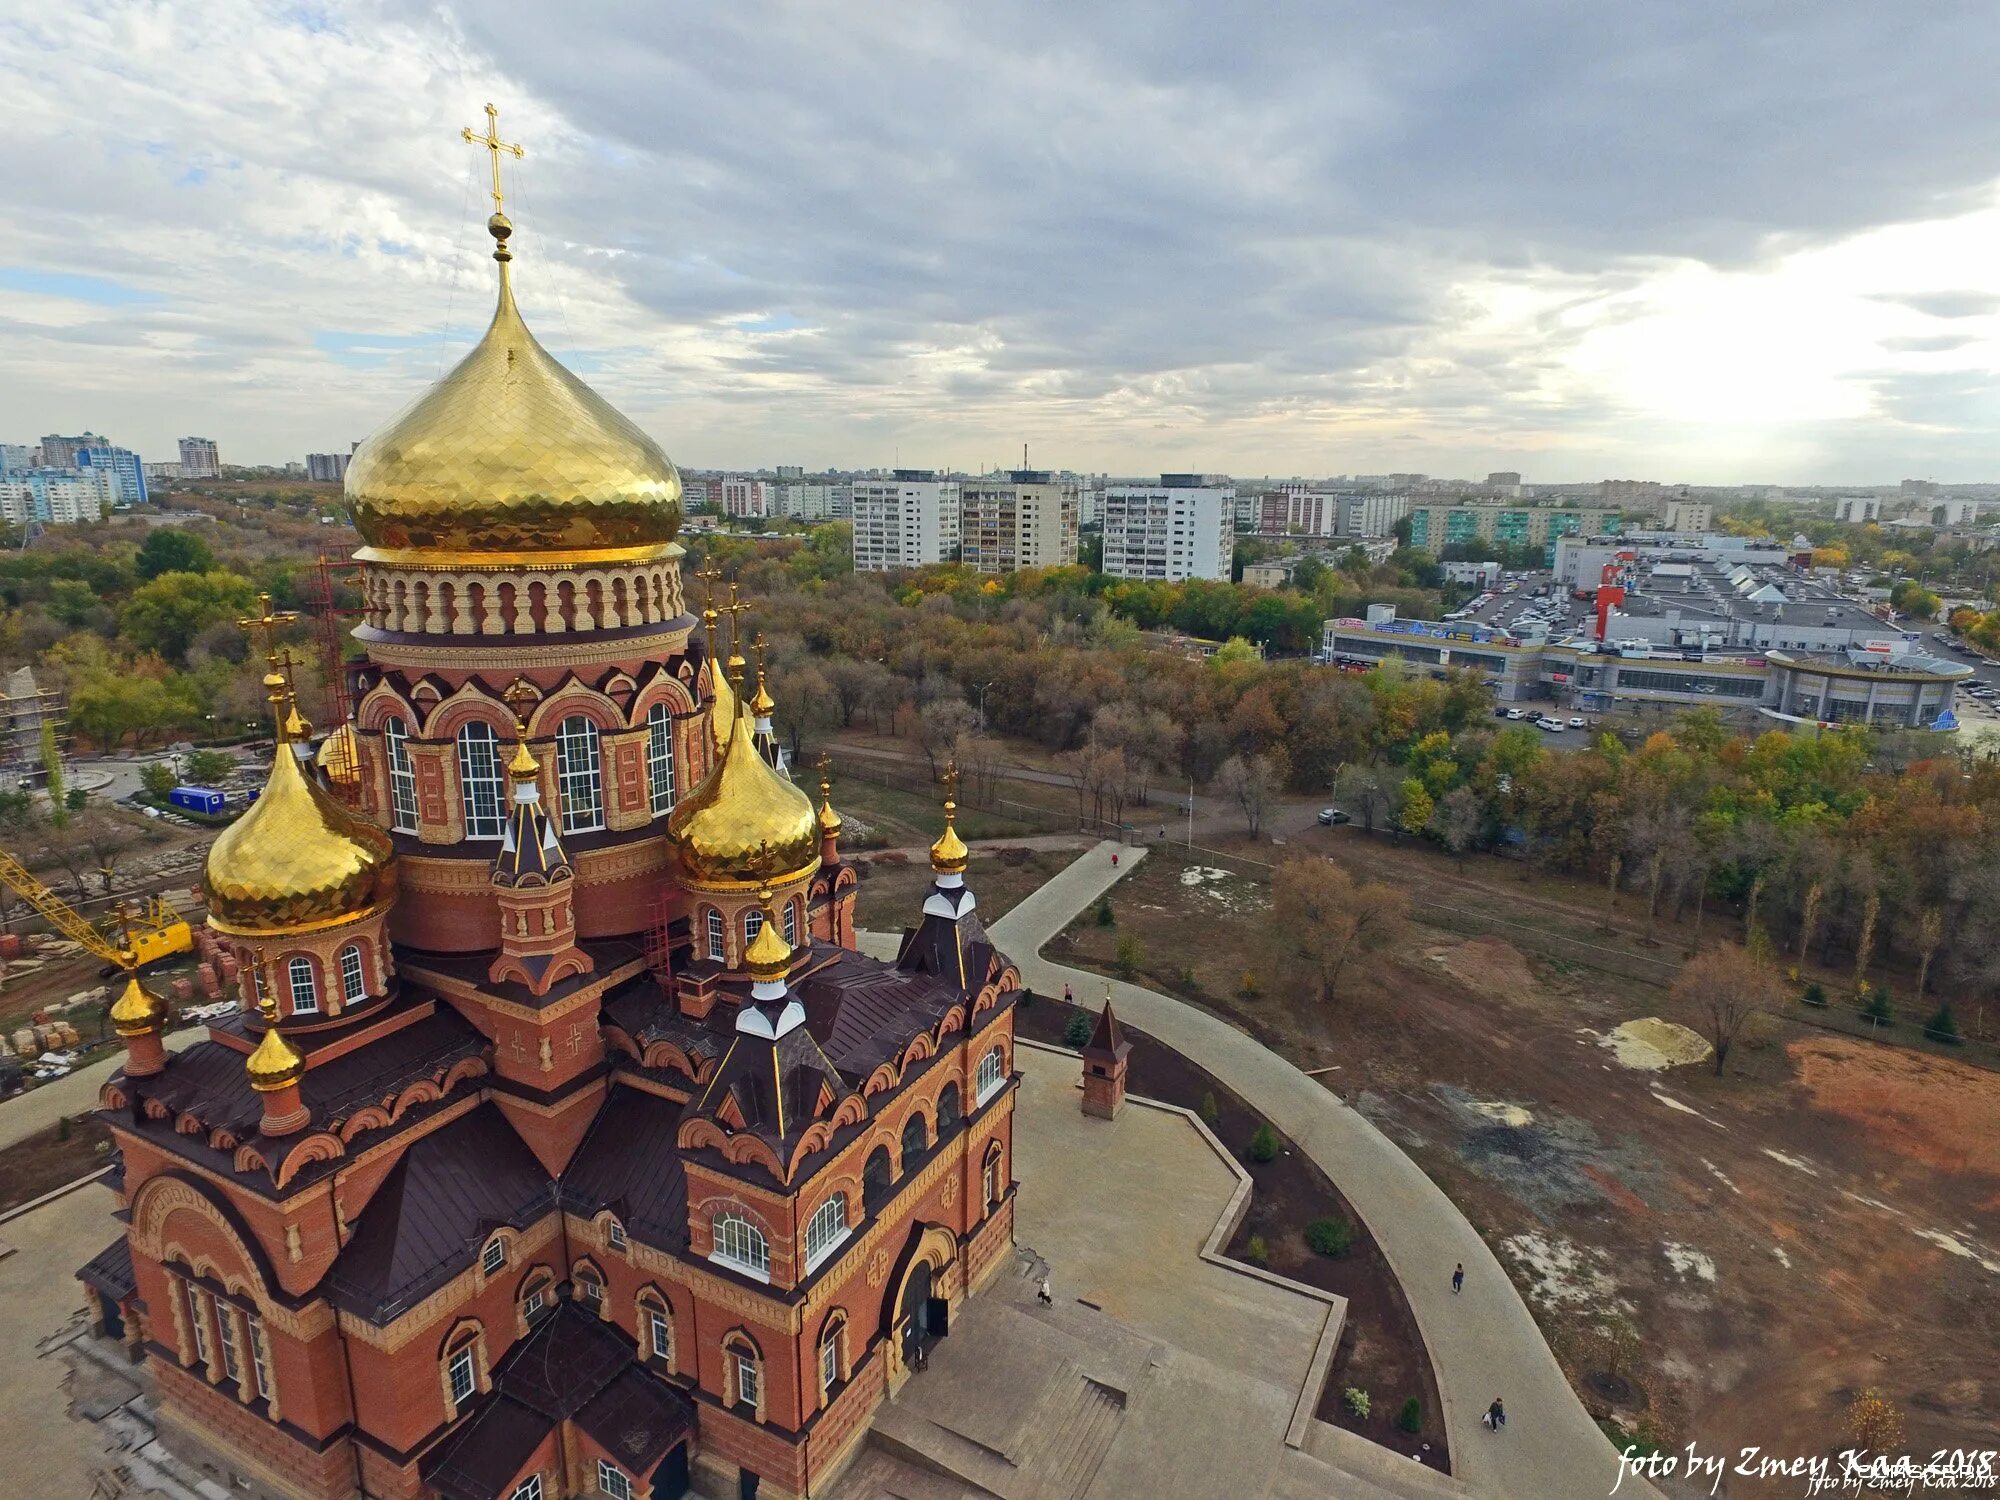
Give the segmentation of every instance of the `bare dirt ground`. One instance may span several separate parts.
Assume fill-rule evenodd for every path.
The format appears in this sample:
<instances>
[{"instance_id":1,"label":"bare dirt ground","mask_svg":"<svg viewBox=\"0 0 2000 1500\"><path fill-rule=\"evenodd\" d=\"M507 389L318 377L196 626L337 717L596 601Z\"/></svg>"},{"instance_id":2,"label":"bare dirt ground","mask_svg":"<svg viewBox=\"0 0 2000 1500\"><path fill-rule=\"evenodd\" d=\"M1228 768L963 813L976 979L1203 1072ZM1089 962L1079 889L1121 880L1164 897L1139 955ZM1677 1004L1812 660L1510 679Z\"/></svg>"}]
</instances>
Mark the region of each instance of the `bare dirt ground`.
<instances>
[{"instance_id":1,"label":"bare dirt ground","mask_svg":"<svg viewBox=\"0 0 2000 1500\"><path fill-rule=\"evenodd\" d=\"M852 861L861 875L856 900L856 927L894 933L919 924L924 896L936 878L925 859L898 852L856 855ZM989 927L1021 900L1075 860L1075 851L1017 847L975 848L966 878L976 897L978 915Z\"/></svg>"},{"instance_id":2,"label":"bare dirt ground","mask_svg":"<svg viewBox=\"0 0 2000 1500\"><path fill-rule=\"evenodd\" d=\"M1515 1276L1592 1411L1671 1443L1814 1454L1843 1447L1843 1411L1856 1392L1874 1386L1905 1411L1908 1451L2000 1446L2000 1383L1993 1375L2000 1311L2000 1074L1924 1053L1773 1021L1738 1046L1722 1079L1706 1063L1651 1071L1629 1065L1646 1049L1614 1049L1610 1032L1636 1017L1677 1019L1662 988L1525 954L1510 942L1418 926L1407 944L1352 971L1330 1007L1308 994L1269 919L1265 885L1229 870L1150 859L1113 892L1114 928L1085 915L1050 951L1108 970L1121 934L1138 938L1143 980L1230 1017L1307 1069L1396 1138L1459 1203ZM1384 874L1367 841L1344 844L1361 874ZM1729 1494L1797 1493L1736 1480ZM1591 925L1598 914L1584 907L1561 919Z\"/></svg>"}]
</instances>

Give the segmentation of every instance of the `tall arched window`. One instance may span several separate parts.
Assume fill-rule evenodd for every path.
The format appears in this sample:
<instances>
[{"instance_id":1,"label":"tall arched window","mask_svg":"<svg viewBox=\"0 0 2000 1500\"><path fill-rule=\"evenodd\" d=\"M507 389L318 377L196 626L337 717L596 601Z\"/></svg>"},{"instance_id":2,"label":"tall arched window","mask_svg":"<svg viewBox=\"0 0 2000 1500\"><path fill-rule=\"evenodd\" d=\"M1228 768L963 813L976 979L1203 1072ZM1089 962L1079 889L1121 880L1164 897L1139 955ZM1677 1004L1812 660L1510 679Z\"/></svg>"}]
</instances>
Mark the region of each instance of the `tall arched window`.
<instances>
[{"instance_id":1,"label":"tall arched window","mask_svg":"<svg viewBox=\"0 0 2000 1500\"><path fill-rule=\"evenodd\" d=\"M340 951L338 958L343 1003L350 1006L362 1002L366 997L365 977L360 947L351 943Z\"/></svg>"},{"instance_id":2,"label":"tall arched window","mask_svg":"<svg viewBox=\"0 0 2000 1500\"><path fill-rule=\"evenodd\" d=\"M444 1380L449 1401L455 1416L479 1390L481 1359L480 1337L477 1328L469 1328L456 1337L448 1348L444 1360Z\"/></svg>"},{"instance_id":3,"label":"tall arched window","mask_svg":"<svg viewBox=\"0 0 2000 1500\"><path fill-rule=\"evenodd\" d=\"M937 1136L941 1141L962 1122L962 1115L960 1091L956 1083L948 1083L940 1093L937 1109Z\"/></svg>"},{"instance_id":4,"label":"tall arched window","mask_svg":"<svg viewBox=\"0 0 2000 1500\"><path fill-rule=\"evenodd\" d=\"M638 1329L641 1336L640 1342L646 1356L671 1370L674 1357L671 1311L661 1295L649 1287L638 1295Z\"/></svg>"},{"instance_id":5,"label":"tall arched window","mask_svg":"<svg viewBox=\"0 0 2000 1500\"><path fill-rule=\"evenodd\" d=\"M999 1142L995 1141L989 1147L983 1167L983 1179L986 1207L990 1210L998 1205L1004 1192L1003 1167L1003 1153Z\"/></svg>"},{"instance_id":6,"label":"tall arched window","mask_svg":"<svg viewBox=\"0 0 2000 1500\"><path fill-rule=\"evenodd\" d=\"M400 832L416 832L418 825L418 809L415 777L407 746L407 726L400 716L391 716L385 721L383 731L387 755L391 798L392 830Z\"/></svg>"},{"instance_id":7,"label":"tall arched window","mask_svg":"<svg viewBox=\"0 0 2000 1500\"><path fill-rule=\"evenodd\" d=\"M926 1122L921 1113L912 1112L903 1128L901 1140L903 1171L906 1175L918 1159L923 1155L929 1144Z\"/></svg>"},{"instance_id":8,"label":"tall arched window","mask_svg":"<svg viewBox=\"0 0 2000 1500\"><path fill-rule=\"evenodd\" d=\"M557 734L557 767L563 831L567 833L587 832L604 828L604 816L599 737L596 725L584 715L572 715L562 721Z\"/></svg>"},{"instance_id":9,"label":"tall arched window","mask_svg":"<svg viewBox=\"0 0 2000 1500\"><path fill-rule=\"evenodd\" d=\"M710 908L706 910L705 927L707 942L707 955L709 959L719 962L723 960L725 955L725 931L724 920L718 909Z\"/></svg>"},{"instance_id":10,"label":"tall arched window","mask_svg":"<svg viewBox=\"0 0 2000 1500\"><path fill-rule=\"evenodd\" d=\"M983 1105L998 1091L1005 1081L1005 1065L1001 1047L996 1045L980 1059L976 1077L976 1097L978 1105Z\"/></svg>"},{"instance_id":11,"label":"tall arched window","mask_svg":"<svg viewBox=\"0 0 2000 1500\"><path fill-rule=\"evenodd\" d=\"M647 716L647 757L651 810L656 816L671 811L676 800L672 722L671 709L664 701L653 705Z\"/></svg>"},{"instance_id":12,"label":"tall arched window","mask_svg":"<svg viewBox=\"0 0 2000 1500\"><path fill-rule=\"evenodd\" d=\"M465 834L469 839L498 839L503 835L504 803L497 734L490 724L476 721L467 724L458 732L457 743Z\"/></svg>"},{"instance_id":13,"label":"tall arched window","mask_svg":"<svg viewBox=\"0 0 2000 1500\"><path fill-rule=\"evenodd\" d=\"M865 1161L863 1173L864 1209L872 1214L888 1201L892 1191L893 1170L887 1149L877 1146Z\"/></svg>"},{"instance_id":14,"label":"tall arched window","mask_svg":"<svg viewBox=\"0 0 2000 1500\"><path fill-rule=\"evenodd\" d=\"M730 1268L759 1279L769 1279L769 1255L767 1242L761 1230L740 1214L725 1210L714 1217L713 1224L714 1249L710 1258Z\"/></svg>"},{"instance_id":15,"label":"tall arched window","mask_svg":"<svg viewBox=\"0 0 2000 1500\"><path fill-rule=\"evenodd\" d=\"M844 1346L846 1329L845 1317L836 1314L829 1319L820 1339L819 1370L823 1399L829 1395L845 1376Z\"/></svg>"},{"instance_id":16,"label":"tall arched window","mask_svg":"<svg viewBox=\"0 0 2000 1500\"><path fill-rule=\"evenodd\" d=\"M292 1013L300 1015L316 1014L319 1008L314 970L310 959L296 955L288 961L287 968Z\"/></svg>"},{"instance_id":17,"label":"tall arched window","mask_svg":"<svg viewBox=\"0 0 2000 1500\"><path fill-rule=\"evenodd\" d=\"M809 1275L848 1237L847 1200L845 1193L835 1193L815 1211L808 1223L805 1234L806 1261L805 1268Z\"/></svg>"},{"instance_id":18,"label":"tall arched window","mask_svg":"<svg viewBox=\"0 0 2000 1500\"><path fill-rule=\"evenodd\" d=\"M724 1345L726 1371L725 1402L761 1409L761 1358L755 1347L740 1332L726 1337Z\"/></svg>"},{"instance_id":19,"label":"tall arched window","mask_svg":"<svg viewBox=\"0 0 2000 1500\"><path fill-rule=\"evenodd\" d=\"M788 945L796 945L798 940L797 919L797 902L787 901L784 907L784 934Z\"/></svg>"},{"instance_id":20,"label":"tall arched window","mask_svg":"<svg viewBox=\"0 0 2000 1500\"><path fill-rule=\"evenodd\" d=\"M745 949L754 941L763 924L764 918L761 909L753 907L744 913L743 926Z\"/></svg>"}]
</instances>

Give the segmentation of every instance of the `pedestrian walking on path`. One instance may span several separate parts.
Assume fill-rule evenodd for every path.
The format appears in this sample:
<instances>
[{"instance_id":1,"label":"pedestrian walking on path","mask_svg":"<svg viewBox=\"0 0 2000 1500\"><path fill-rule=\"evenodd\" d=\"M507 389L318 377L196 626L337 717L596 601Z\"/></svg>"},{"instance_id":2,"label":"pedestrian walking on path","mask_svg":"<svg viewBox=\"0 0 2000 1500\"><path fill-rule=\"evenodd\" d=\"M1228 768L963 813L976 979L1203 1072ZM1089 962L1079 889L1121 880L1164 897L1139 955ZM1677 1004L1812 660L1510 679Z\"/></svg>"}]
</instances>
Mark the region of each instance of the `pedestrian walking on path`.
<instances>
[{"instance_id":1,"label":"pedestrian walking on path","mask_svg":"<svg viewBox=\"0 0 2000 1500\"><path fill-rule=\"evenodd\" d=\"M1053 1299L1051 1285L1049 1279L1045 1276L1041 1281L1037 1293L1037 1301L1044 1306L1052 1306Z\"/></svg>"},{"instance_id":2,"label":"pedestrian walking on path","mask_svg":"<svg viewBox=\"0 0 2000 1500\"><path fill-rule=\"evenodd\" d=\"M1455 1295L1460 1293L1465 1279L1464 1265L1460 1262L1455 1268L1452 1278L1452 1290Z\"/></svg>"},{"instance_id":3,"label":"pedestrian walking on path","mask_svg":"<svg viewBox=\"0 0 2000 1500\"><path fill-rule=\"evenodd\" d=\"M1506 1425L1506 1415L1501 1398L1496 1395L1486 1414L1487 1424L1495 1433Z\"/></svg>"},{"instance_id":4,"label":"pedestrian walking on path","mask_svg":"<svg viewBox=\"0 0 2000 1500\"><path fill-rule=\"evenodd\" d=\"M1073 1005L1073 995L1071 985L1066 982L1064 986L1063 998L1065 1005Z\"/></svg>"}]
</instances>

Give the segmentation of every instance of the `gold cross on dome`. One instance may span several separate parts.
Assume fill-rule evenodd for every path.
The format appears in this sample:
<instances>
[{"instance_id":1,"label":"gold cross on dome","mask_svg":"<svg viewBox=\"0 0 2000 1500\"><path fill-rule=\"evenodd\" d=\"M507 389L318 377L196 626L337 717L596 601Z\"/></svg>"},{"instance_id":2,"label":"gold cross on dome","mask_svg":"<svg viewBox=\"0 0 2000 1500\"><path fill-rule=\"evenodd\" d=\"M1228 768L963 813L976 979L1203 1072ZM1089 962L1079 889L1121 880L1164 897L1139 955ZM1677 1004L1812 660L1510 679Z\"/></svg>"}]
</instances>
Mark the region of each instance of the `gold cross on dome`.
<instances>
[{"instance_id":1,"label":"gold cross on dome","mask_svg":"<svg viewBox=\"0 0 2000 1500\"><path fill-rule=\"evenodd\" d=\"M258 638L262 633L261 646L268 663L275 667L277 660L274 638L279 628L296 622L299 616L293 611L273 611L271 595L266 592L257 596L259 615L238 619L235 623L250 635L254 649L259 645Z\"/></svg>"},{"instance_id":2,"label":"gold cross on dome","mask_svg":"<svg viewBox=\"0 0 2000 1500\"><path fill-rule=\"evenodd\" d=\"M954 804L960 776L955 760L950 760L939 777L945 790L947 805Z\"/></svg>"},{"instance_id":3,"label":"gold cross on dome","mask_svg":"<svg viewBox=\"0 0 2000 1500\"><path fill-rule=\"evenodd\" d=\"M537 701L540 695L531 683L523 677L517 677L501 696L514 711L518 735L524 735L528 707Z\"/></svg>"},{"instance_id":4,"label":"gold cross on dome","mask_svg":"<svg viewBox=\"0 0 2000 1500\"><path fill-rule=\"evenodd\" d=\"M487 129L484 135L475 134L471 127L462 128L462 137L466 142L484 147L490 153L492 182L491 191L496 215L503 211L504 198L502 184L500 158L502 152L509 152L517 159L524 157L524 148L520 145L501 141L497 129L497 107L488 102L484 107L487 118Z\"/></svg>"}]
</instances>

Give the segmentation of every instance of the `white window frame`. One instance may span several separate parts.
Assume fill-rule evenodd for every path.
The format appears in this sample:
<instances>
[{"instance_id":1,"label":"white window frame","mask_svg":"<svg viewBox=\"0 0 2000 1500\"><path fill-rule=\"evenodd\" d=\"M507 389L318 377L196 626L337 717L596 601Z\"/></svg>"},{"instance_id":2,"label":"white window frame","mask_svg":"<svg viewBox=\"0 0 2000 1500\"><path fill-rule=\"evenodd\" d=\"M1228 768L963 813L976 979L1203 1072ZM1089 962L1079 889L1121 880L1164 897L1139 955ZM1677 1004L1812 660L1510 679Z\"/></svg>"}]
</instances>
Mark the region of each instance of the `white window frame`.
<instances>
[{"instance_id":1,"label":"white window frame","mask_svg":"<svg viewBox=\"0 0 2000 1500\"><path fill-rule=\"evenodd\" d=\"M230 1380L240 1382L242 1377L242 1367L235 1329L232 1309L226 1304L220 1302L216 1303L218 1341L224 1377Z\"/></svg>"},{"instance_id":2,"label":"white window frame","mask_svg":"<svg viewBox=\"0 0 2000 1500\"><path fill-rule=\"evenodd\" d=\"M623 1470L603 1458L598 1458L597 1482L599 1492L616 1500L632 1500L633 1493L630 1479Z\"/></svg>"},{"instance_id":3,"label":"white window frame","mask_svg":"<svg viewBox=\"0 0 2000 1500\"><path fill-rule=\"evenodd\" d=\"M491 1276L504 1269L507 1263L507 1256L505 1242L496 1236L488 1241L482 1252L481 1267L483 1275Z\"/></svg>"},{"instance_id":4,"label":"white window frame","mask_svg":"<svg viewBox=\"0 0 2000 1500\"><path fill-rule=\"evenodd\" d=\"M387 757L391 799L391 828L395 832L414 833L418 830L419 820L416 781L407 746L407 726L401 716L391 716L384 723L383 734Z\"/></svg>"},{"instance_id":5,"label":"white window frame","mask_svg":"<svg viewBox=\"0 0 2000 1500\"><path fill-rule=\"evenodd\" d=\"M532 1322L547 1307L547 1293L552 1283L546 1280L538 1280L530 1286L523 1296L522 1313L524 1322Z\"/></svg>"},{"instance_id":6,"label":"white window frame","mask_svg":"<svg viewBox=\"0 0 2000 1500\"><path fill-rule=\"evenodd\" d=\"M611 1249L622 1251L628 1248L629 1239L621 1221L614 1218L607 1221L606 1232L607 1246Z\"/></svg>"},{"instance_id":7,"label":"white window frame","mask_svg":"<svg viewBox=\"0 0 2000 1500\"><path fill-rule=\"evenodd\" d=\"M186 1287L186 1298L189 1314L196 1360L205 1367L210 1363L211 1354L207 1318L208 1297L206 1292L190 1282Z\"/></svg>"},{"instance_id":8,"label":"white window frame","mask_svg":"<svg viewBox=\"0 0 2000 1500\"><path fill-rule=\"evenodd\" d=\"M763 924L764 918L761 909L753 907L745 912L743 920L743 934L746 953L750 944L754 941Z\"/></svg>"},{"instance_id":9,"label":"white window frame","mask_svg":"<svg viewBox=\"0 0 2000 1500\"><path fill-rule=\"evenodd\" d=\"M719 910L711 907L707 909L705 923L709 960L723 962L726 954L726 929L723 917Z\"/></svg>"},{"instance_id":10,"label":"white window frame","mask_svg":"<svg viewBox=\"0 0 2000 1500\"><path fill-rule=\"evenodd\" d=\"M524 1480L511 1494L510 1500L543 1500L542 1476L537 1472Z\"/></svg>"},{"instance_id":11,"label":"white window frame","mask_svg":"<svg viewBox=\"0 0 2000 1500\"><path fill-rule=\"evenodd\" d=\"M339 951L338 962L343 1003L350 1006L366 1000L366 975L359 944L350 944Z\"/></svg>"},{"instance_id":12,"label":"white window frame","mask_svg":"<svg viewBox=\"0 0 2000 1500\"><path fill-rule=\"evenodd\" d=\"M573 1272L572 1281L576 1291L576 1301L596 1312L603 1308L608 1292L607 1284L601 1272L591 1266L581 1266Z\"/></svg>"},{"instance_id":13,"label":"white window frame","mask_svg":"<svg viewBox=\"0 0 2000 1500\"><path fill-rule=\"evenodd\" d=\"M1002 1048L997 1044L980 1059L976 1079L976 1104L983 1107L1004 1085L1007 1078Z\"/></svg>"},{"instance_id":14,"label":"white window frame","mask_svg":"<svg viewBox=\"0 0 2000 1500\"><path fill-rule=\"evenodd\" d=\"M257 1314L247 1314L246 1318L247 1334L249 1341L252 1367L256 1381L258 1394L269 1403L274 1395L263 1344L264 1334L261 1319Z\"/></svg>"},{"instance_id":15,"label":"white window frame","mask_svg":"<svg viewBox=\"0 0 2000 1500\"><path fill-rule=\"evenodd\" d=\"M798 921L797 902L787 901L784 907L784 933L788 945L796 946L798 939L797 925Z\"/></svg>"},{"instance_id":16,"label":"white window frame","mask_svg":"<svg viewBox=\"0 0 2000 1500\"><path fill-rule=\"evenodd\" d=\"M655 816L671 812L677 801L672 713L670 705L663 701L652 705L647 718L647 762L651 811Z\"/></svg>"},{"instance_id":17,"label":"white window frame","mask_svg":"<svg viewBox=\"0 0 2000 1500\"><path fill-rule=\"evenodd\" d=\"M840 1379L840 1342L844 1328L837 1324L823 1335L820 1348L820 1373L822 1393L830 1392Z\"/></svg>"},{"instance_id":18,"label":"white window frame","mask_svg":"<svg viewBox=\"0 0 2000 1500\"><path fill-rule=\"evenodd\" d=\"M287 961L286 969L292 1014L297 1015L315 1015L319 1013L316 977L311 960L302 956L295 956Z\"/></svg>"},{"instance_id":19,"label":"white window frame","mask_svg":"<svg viewBox=\"0 0 2000 1500\"><path fill-rule=\"evenodd\" d=\"M761 1403L761 1371L759 1359L747 1350L732 1346L727 1351L732 1364L736 1402L758 1410Z\"/></svg>"},{"instance_id":20,"label":"white window frame","mask_svg":"<svg viewBox=\"0 0 2000 1500\"><path fill-rule=\"evenodd\" d=\"M847 1213L847 1201L845 1193L835 1193L816 1209L806 1227L804 1239L806 1251L805 1270L810 1275L849 1237L850 1229Z\"/></svg>"},{"instance_id":21,"label":"white window frame","mask_svg":"<svg viewBox=\"0 0 2000 1500\"><path fill-rule=\"evenodd\" d=\"M713 1262L760 1281L768 1282L770 1273L768 1241L762 1231L744 1215L733 1211L724 1211L716 1215L712 1222L713 1247L709 1258Z\"/></svg>"},{"instance_id":22,"label":"white window frame","mask_svg":"<svg viewBox=\"0 0 2000 1500\"><path fill-rule=\"evenodd\" d=\"M666 1312L656 1303L648 1302L645 1307L650 1354L672 1365L673 1345L671 1320Z\"/></svg>"},{"instance_id":23,"label":"white window frame","mask_svg":"<svg viewBox=\"0 0 2000 1500\"><path fill-rule=\"evenodd\" d=\"M499 840L503 835L507 814L497 732L491 724L476 719L461 727L457 736L457 753L465 838L473 840Z\"/></svg>"},{"instance_id":24,"label":"white window frame","mask_svg":"<svg viewBox=\"0 0 2000 1500\"><path fill-rule=\"evenodd\" d=\"M600 736L596 723L583 714L566 717L559 726L556 737L558 794L561 807L562 831L566 834L587 833L605 828Z\"/></svg>"},{"instance_id":25,"label":"white window frame","mask_svg":"<svg viewBox=\"0 0 2000 1500\"><path fill-rule=\"evenodd\" d=\"M447 1379L454 1407L462 1407L478 1392L476 1340L469 1340L450 1355L447 1362ZM462 1376L465 1390L460 1390Z\"/></svg>"}]
</instances>

